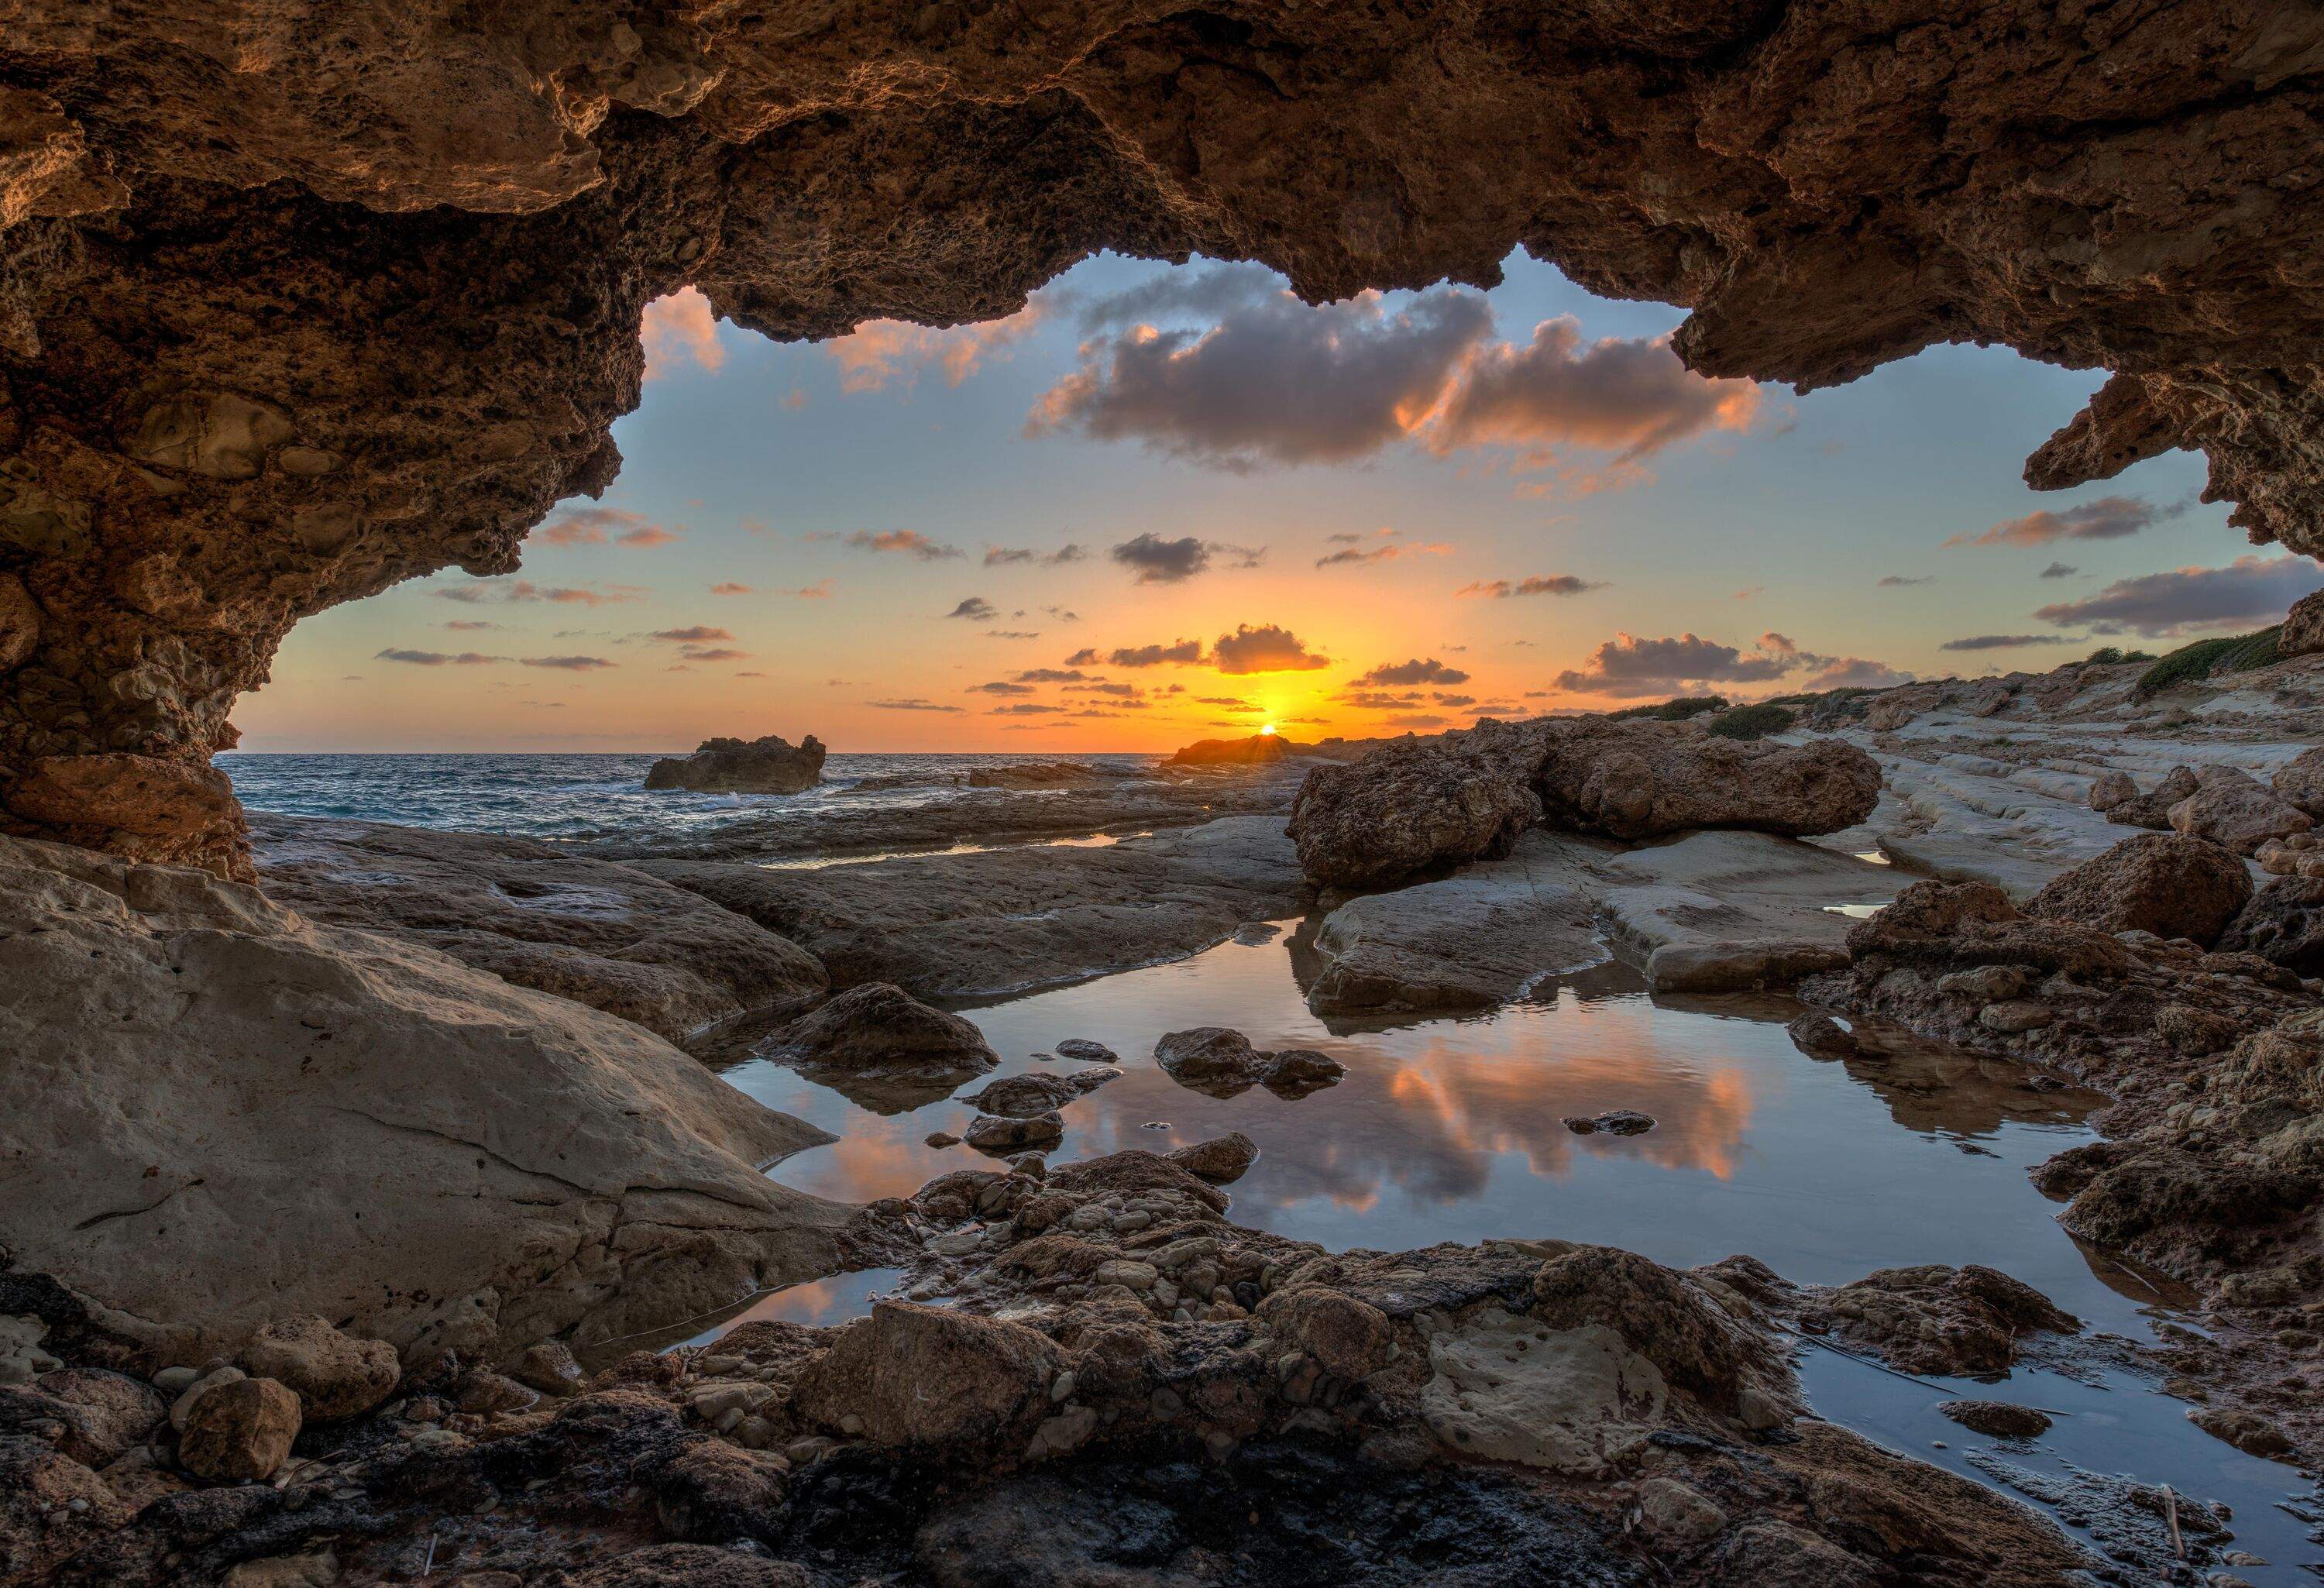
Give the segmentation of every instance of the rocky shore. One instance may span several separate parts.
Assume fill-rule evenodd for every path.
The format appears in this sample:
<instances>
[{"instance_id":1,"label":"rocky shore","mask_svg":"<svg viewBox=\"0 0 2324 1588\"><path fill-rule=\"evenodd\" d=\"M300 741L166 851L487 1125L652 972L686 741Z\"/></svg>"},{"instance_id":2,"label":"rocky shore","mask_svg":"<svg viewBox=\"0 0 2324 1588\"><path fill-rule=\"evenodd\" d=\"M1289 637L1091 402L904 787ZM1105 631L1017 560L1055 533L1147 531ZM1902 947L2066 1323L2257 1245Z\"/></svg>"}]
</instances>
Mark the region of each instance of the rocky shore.
<instances>
[{"instance_id":1,"label":"rocky shore","mask_svg":"<svg viewBox=\"0 0 2324 1588\"><path fill-rule=\"evenodd\" d=\"M0 1583L319 1585L440 1576L471 1588L904 1583L1344 1583L2233 1581L2234 1520L2193 1497L2116 1482L2083 1539L1982 1484L1928 1467L1814 1417L1796 1363L1810 1338L1912 1374L1990 1378L2021 1363L2104 1362L2170 1388L2202 1430L2255 1454L2324 1459L2324 1249L2316 1234L2324 1030L2306 832L2308 670L2288 663L2255 706L2247 679L2153 707L2089 668L2009 686L1927 686L1811 709L1832 733L1736 744L1683 723L1536 722L1396 743L1309 774L1192 773L1262 809L1129 839L786 868L272 817L254 825L260 889L33 842L5 847L0 964L14 989L105 983L101 998L0 1002L0 1144L9 1163L71 1161L0 1207ZM2187 1286L2201 1331L2165 1323L2153 1346L2094 1338L2044 1297L1988 1269L1893 1268L1836 1288L1794 1284L1744 1256L1688 1271L1553 1238L1338 1254L1233 1223L1229 1191L1258 1151L1247 1137L1053 1164L1060 1110L1122 1073L1094 1044L1056 1072L982 1081L995 1057L971 1023L938 1008L1185 955L1304 911L1311 1004L1332 1019L1410 1019L1519 998L1540 978L1615 956L1670 994L1796 990L1798 1046L1874 1076L1902 1031L2113 1097L2103 1134L2037 1171L2076 1236ZM749 1101L701 1066L741 1040L878 1112L973 1089L972 1142L993 1163L860 1208L787 1191L761 1171L825 1135ZM900 1269L893 1299L838 1327L747 1322L705 1346L623 1355L622 1340L798 1280L863 1267ZM1190 1011L1155 1058L1182 1086L1293 1097L1338 1078L1329 1055L1260 1048ZM1968 1398L1945 1413L1997 1445L1995 1481L2047 1498L2005 1457L2046 1415L2009 1399ZM1120 790L1047 773L995 798L1104 801ZM1618 1111L1572 1128L1655 1129Z\"/></svg>"}]
</instances>

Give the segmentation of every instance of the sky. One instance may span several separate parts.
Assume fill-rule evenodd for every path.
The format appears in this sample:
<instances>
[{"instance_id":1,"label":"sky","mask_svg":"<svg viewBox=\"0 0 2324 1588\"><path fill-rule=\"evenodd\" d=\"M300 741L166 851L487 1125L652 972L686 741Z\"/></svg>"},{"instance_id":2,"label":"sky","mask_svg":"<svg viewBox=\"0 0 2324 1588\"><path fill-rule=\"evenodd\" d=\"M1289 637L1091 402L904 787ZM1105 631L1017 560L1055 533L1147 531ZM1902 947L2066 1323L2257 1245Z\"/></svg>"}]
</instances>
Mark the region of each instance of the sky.
<instances>
[{"instance_id":1,"label":"sky","mask_svg":"<svg viewBox=\"0 0 2324 1588\"><path fill-rule=\"evenodd\" d=\"M1271 727L1296 739L1383 734L1709 692L1740 700L1844 685L2051 668L2105 643L2153 650L2265 625L2324 579L2312 560L2248 545L2199 494L2203 459L2174 452L2070 493L2028 491L2022 463L2103 381L1994 349L1941 347L1821 392L1693 375L1667 346L1679 309L1594 298L1520 251L1490 292L1451 285L1306 307L1259 265L1086 259L1005 319L944 331L877 320L832 342L780 344L717 321L691 290L649 308L643 403L613 429L626 465L603 499L565 502L528 537L521 573L483 580L450 569L302 622L235 718L249 751L686 750L710 735L816 734L835 751L1152 751Z\"/></svg>"}]
</instances>

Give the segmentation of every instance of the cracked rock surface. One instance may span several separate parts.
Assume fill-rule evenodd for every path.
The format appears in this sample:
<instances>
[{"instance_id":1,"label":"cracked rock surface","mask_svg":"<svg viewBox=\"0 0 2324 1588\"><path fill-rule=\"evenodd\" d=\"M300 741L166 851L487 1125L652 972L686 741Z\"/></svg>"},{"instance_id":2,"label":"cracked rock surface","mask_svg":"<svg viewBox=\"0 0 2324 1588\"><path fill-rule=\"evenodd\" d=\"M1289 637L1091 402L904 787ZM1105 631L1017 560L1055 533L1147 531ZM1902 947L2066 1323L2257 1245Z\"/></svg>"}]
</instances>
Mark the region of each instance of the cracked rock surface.
<instances>
[{"instance_id":1,"label":"cracked rock surface","mask_svg":"<svg viewBox=\"0 0 2324 1588\"><path fill-rule=\"evenodd\" d=\"M244 872L239 810L207 757L233 740L226 715L299 618L438 568L512 571L522 535L559 496L603 490L619 466L609 426L639 401L645 302L692 284L726 318L778 337L829 337L875 316L942 325L994 317L1091 250L1263 260L1313 299L1449 278L1484 284L1520 244L1597 292L1686 305L1677 350L1702 372L1828 386L1938 342L1983 340L2113 378L2027 466L2043 489L2103 478L2170 447L2198 447L2254 540L2324 550L2318 129L2324 22L2308 11L2227 0L2150 7L1838 0L1812 5L1591 3L1553 10L1452 0L1360 9L1243 0L1189 8L1141 0L960 0L807 10L427 1L307 27L258 0L111 6L28 0L11 8L0 86L0 799L10 829Z\"/></svg>"}]
</instances>

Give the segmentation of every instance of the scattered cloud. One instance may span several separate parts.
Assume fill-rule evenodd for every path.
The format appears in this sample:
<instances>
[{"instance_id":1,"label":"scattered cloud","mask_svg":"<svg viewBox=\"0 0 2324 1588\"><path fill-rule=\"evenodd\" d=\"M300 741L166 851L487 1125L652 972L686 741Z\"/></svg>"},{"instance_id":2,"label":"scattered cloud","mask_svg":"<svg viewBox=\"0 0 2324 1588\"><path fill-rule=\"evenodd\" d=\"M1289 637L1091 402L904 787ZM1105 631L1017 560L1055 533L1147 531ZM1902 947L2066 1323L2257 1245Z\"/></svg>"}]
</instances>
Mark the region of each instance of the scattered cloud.
<instances>
[{"instance_id":1,"label":"scattered cloud","mask_svg":"<svg viewBox=\"0 0 2324 1588\"><path fill-rule=\"evenodd\" d=\"M1604 587L1604 582L1586 580L1573 575L1531 576L1513 583L1505 579L1475 582L1457 591L1456 596L1503 598L1547 595L1564 596Z\"/></svg>"},{"instance_id":2,"label":"scattered cloud","mask_svg":"<svg viewBox=\"0 0 2324 1588\"><path fill-rule=\"evenodd\" d=\"M2307 557L2287 554L2271 559L2247 554L2224 568L2186 568L2116 581L2091 597L2039 607L2033 615L2061 627L2087 625L2098 633L2170 637L2208 630L2254 626L2279 619L2292 603L2324 587L2324 568Z\"/></svg>"},{"instance_id":3,"label":"scattered cloud","mask_svg":"<svg viewBox=\"0 0 2324 1588\"><path fill-rule=\"evenodd\" d=\"M646 305L640 332L645 355L644 380L651 383L687 363L714 374L723 367L725 353L718 339L715 317L707 299L691 285Z\"/></svg>"},{"instance_id":4,"label":"scattered cloud","mask_svg":"<svg viewBox=\"0 0 2324 1588\"><path fill-rule=\"evenodd\" d=\"M981 596L970 596L962 599L951 611L944 615L948 618L987 623L999 615L998 609Z\"/></svg>"},{"instance_id":5,"label":"scattered cloud","mask_svg":"<svg viewBox=\"0 0 2324 1588\"><path fill-rule=\"evenodd\" d=\"M595 670L613 668L619 665L609 660L590 655L555 655L550 656L521 658L521 664L528 667L577 671Z\"/></svg>"},{"instance_id":6,"label":"scattered cloud","mask_svg":"<svg viewBox=\"0 0 2324 1588\"><path fill-rule=\"evenodd\" d=\"M827 531L810 532L806 538L810 540L842 540L847 546L876 552L903 554L926 562L963 558L965 554L954 546L934 540L918 531L908 530L877 531L857 530L840 537Z\"/></svg>"},{"instance_id":7,"label":"scattered cloud","mask_svg":"<svg viewBox=\"0 0 2324 1588\"><path fill-rule=\"evenodd\" d=\"M826 599L834 594L835 581L829 577L811 584L785 592L797 599Z\"/></svg>"},{"instance_id":8,"label":"scattered cloud","mask_svg":"<svg viewBox=\"0 0 2324 1588\"><path fill-rule=\"evenodd\" d=\"M1112 561L1133 570L1138 585L1179 583L1211 568L1214 557L1231 558L1234 568L1251 568L1262 564L1267 548L1250 548L1186 537L1167 540L1148 531L1110 548L1108 554Z\"/></svg>"},{"instance_id":9,"label":"scattered cloud","mask_svg":"<svg viewBox=\"0 0 2324 1588\"><path fill-rule=\"evenodd\" d=\"M1771 633L1761 636L1757 648L1750 651L1701 638L1690 632L1675 637L1645 638L1621 632L1600 644L1580 669L1561 672L1554 682L1566 691L1625 696L1663 693L1683 682L1752 682L1775 679L1800 666L1799 652L1785 636Z\"/></svg>"},{"instance_id":10,"label":"scattered cloud","mask_svg":"<svg viewBox=\"0 0 2324 1588\"><path fill-rule=\"evenodd\" d=\"M736 637L725 628L700 624L652 632L649 637L656 640L675 642L696 642L715 641L732 641Z\"/></svg>"},{"instance_id":11,"label":"scattered cloud","mask_svg":"<svg viewBox=\"0 0 2324 1588\"><path fill-rule=\"evenodd\" d=\"M1912 681L1915 675L1868 659L1847 657L1811 659L1814 670L1797 681L1797 688L1803 692L1812 693L1844 688L1886 688Z\"/></svg>"},{"instance_id":12,"label":"scattered cloud","mask_svg":"<svg viewBox=\"0 0 2324 1588\"><path fill-rule=\"evenodd\" d=\"M506 657L471 652L451 653L401 648L387 648L375 653L375 659L419 666L436 667L449 665L481 665L506 661Z\"/></svg>"},{"instance_id":13,"label":"scattered cloud","mask_svg":"<svg viewBox=\"0 0 2324 1588\"><path fill-rule=\"evenodd\" d=\"M964 709L958 705L936 703L918 697L869 700L865 704L870 707L884 710L956 714Z\"/></svg>"},{"instance_id":14,"label":"scattered cloud","mask_svg":"<svg viewBox=\"0 0 2324 1588\"><path fill-rule=\"evenodd\" d=\"M603 586L543 586L523 579L506 581L497 578L487 578L437 587L429 592L436 597L465 605L476 605L495 602L596 605L641 600L650 592L644 587L632 585L610 585Z\"/></svg>"},{"instance_id":15,"label":"scattered cloud","mask_svg":"<svg viewBox=\"0 0 2324 1588\"><path fill-rule=\"evenodd\" d=\"M729 581L715 584L709 587L710 593L722 596L738 596L753 594L753 588L750 585Z\"/></svg>"},{"instance_id":16,"label":"scattered cloud","mask_svg":"<svg viewBox=\"0 0 2324 1588\"><path fill-rule=\"evenodd\" d=\"M1914 586L1934 583L1934 576L1912 576L1890 575L1877 580L1877 587L1887 588Z\"/></svg>"},{"instance_id":17,"label":"scattered cloud","mask_svg":"<svg viewBox=\"0 0 2324 1588\"><path fill-rule=\"evenodd\" d=\"M1400 663L1381 663L1351 681L1359 688L1406 687L1426 683L1454 685L1467 682L1471 675L1433 658L1412 659Z\"/></svg>"},{"instance_id":18,"label":"scattered cloud","mask_svg":"<svg viewBox=\"0 0 2324 1588\"><path fill-rule=\"evenodd\" d=\"M1004 354L1038 328L1044 309L1038 298L1016 313L999 319L941 329L890 319L866 320L853 332L821 345L839 368L841 391L850 394L881 391L892 383L909 387L929 370L939 371L947 385L956 387L973 375L987 359Z\"/></svg>"},{"instance_id":19,"label":"scattered cloud","mask_svg":"<svg viewBox=\"0 0 2324 1588\"><path fill-rule=\"evenodd\" d=\"M1038 692L1032 686L1019 683L998 680L971 687L970 692L1008 697L1030 697Z\"/></svg>"},{"instance_id":20,"label":"scattered cloud","mask_svg":"<svg viewBox=\"0 0 2324 1588\"><path fill-rule=\"evenodd\" d=\"M635 512L601 506L559 509L527 537L534 543L562 547L613 543L639 547L652 547L678 540L679 534Z\"/></svg>"},{"instance_id":21,"label":"scattered cloud","mask_svg":"<svg viewBox=\"0 0 2324 1588\"><path fill-rule=\"evenodd\" d=\"M1039 632L992 629L984 631L984 636L1013 641L1029 640L1039 637Z\"/></svg>"},{"instance_id":22,"label":"scattered cloud","mask_svg":"<svg viewBox=\"0 0 2324 1588\"><path fill-rule=\"evenodd\" d=\"M440 625L447 631L459 632L495 631L501 629L503 625L485 620L449 620Z\"/></svg>"},{"instance_id":23,"label":"scattered cloud","mask_svg":"<svg viewBox=\"0 0 2324 1588\"><path fill-rule=\"evenodd\" d=\"M2045 579L2054 579L2067 577L2074 575L2080 571L2077 567L2054 560L2043 569L2037 577Z\"/></svg>"},{"instance_id":24,"label":"scattered cloud","mask_svg":"<svg viewBox=\"0 0 2324 1588\"><path fill-rule=\"evenodd\" d=\"M1021 670L1015 675L1017 681L1024 683L1062 683L1087 681L1091 676L1076 668L1061 669L1041 668Z\"/></svg>"},{"instance_id":25,"label":"scattered cloud","mask_svg":"<svg viewBox=\"0 0 2324 1588\"><path fill-rule=\"evenodd\" d=\"M2061 643L2068 638L2061 635L2020 634L1981 634L1950 640L1941 643L1938 649L1945 651L1969 652Z\"/></svg>"},{"instance_id":26,"label":"scattered cloud","mask_svg":"<svg viewBox=\"0 0 2324 1588\"><path fill-rule=\"evenodd\" d=\"M1416 713L1394 716L1388 719L1388 725L1416 730L1439 728L1445 725L1448 719L1439 715L1428 713Z\"/></svg>"},{"instance_id":27,"label":"scattered cloud","mask_svg":"<svg viewBox=\"0 0 2324 1588\"><path fill-rule=\"evenodd\" d=\"M1066 711L1065 706L1050 704L1020 702L991 708L988 715L1009 716L1061 715Z\"/></svg>"},{"instance_id":28,"label":"scattered cloud","mask_svg":"<svg viewBox=\"0 0 2324 1588\"><path fill-rule=\"evenodd\" d=\"M1316 568L1336 566L1366 565L1399 560L1410 557L1451 555L1454 549L1449 544L1439 542L1416 542L1404 539L1393 528L1381 528L1370 540L1375 543L1365 545L1366 537L1336 533L1326 540L1343 548L1315 559Z\"/></svg>"},{"instance_id":29,"label":"scattered cloud","mask_svg":"<svg viewBox=\"0 0 2324 1588\"><path fill-rule=\"evenodd\" d=\"M982 561L987 567L1037 564L1054 567L1075 563L1087 559L1087 548L1076 543L1068 543L1044 554L1030 549L987 547Z\"/></svg>"},{"instance_id":30,"label":"scattered cloud","mask_svg":"<svg viewBox=\"0 0 2324 1588\"><path fill-rule=\"evenodd\" d=\"M1182 639L1169 644L1155 644L1115 649L1101 657L1094 650L1086 649L1067 659L1067 667L1074 667L1102 664L1128 668L1145 668L1166 664L1194 665L1204 660L1204 650L1200 640Z\"/></svg>"},{"instance_id":31,"label":"scattered cloud","mask_svg":"<svg viewBox=\"0 0 2324 1588\"><path fill-rule=\"evenodd\" d=\"M694 646L681 647L680 654L689 661L712 662L749 659L750 652L730 648Z\"/></svg>"},{"instance_id":32,"label":"scattered cloud","mask_svg":"<svg viewBox=\"0 0 2324 1588\"><path fill-rule=\"evenodd\" d=\"M1958 534L1941 542L1945 547L2033 546L2061 540L2105 540L2129 537L2158 522L2179 518L2194 503L2191 497L2161 508L2140 497L2108 495L2061 510L2038 510L2022 517L1998 522L1976 536Z\"/></svg>"},{"instance_id":33,"label":"scattered cloud","mask_svg":"<svg viewBox=\"0 0 2324 1588\"><path fill-rule=\"evenodd\" d=\"M1213 661L1222 674L1240 675L1265 672L1315 670L1331 666L1330 658L1309 651L1292 632L1272 623L1259 626L1239 625L1234 633L1220 635L1213 647Z\"/></svg>"}]
</instances>

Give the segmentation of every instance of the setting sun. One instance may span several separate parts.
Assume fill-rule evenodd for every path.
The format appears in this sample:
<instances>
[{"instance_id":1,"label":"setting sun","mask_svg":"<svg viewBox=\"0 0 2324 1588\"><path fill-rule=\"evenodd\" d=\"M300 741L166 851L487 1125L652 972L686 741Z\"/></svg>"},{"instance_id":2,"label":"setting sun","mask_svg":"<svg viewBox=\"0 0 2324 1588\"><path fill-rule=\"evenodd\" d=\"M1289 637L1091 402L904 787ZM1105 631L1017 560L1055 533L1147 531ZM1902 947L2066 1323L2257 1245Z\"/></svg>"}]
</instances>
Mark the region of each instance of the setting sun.
<instances>
[{"instance_id":1,"label":"setting sun","mask_svg":"<svg viewBox=\"0 0 2324 1588\"><path fill-rule=\"evenodd\" d=\"M1259 731L1262 736L1271 736L1276 734L1277 731L1275 724L1269 723L1263 725Z\"/></svg>"}]
</instances>

